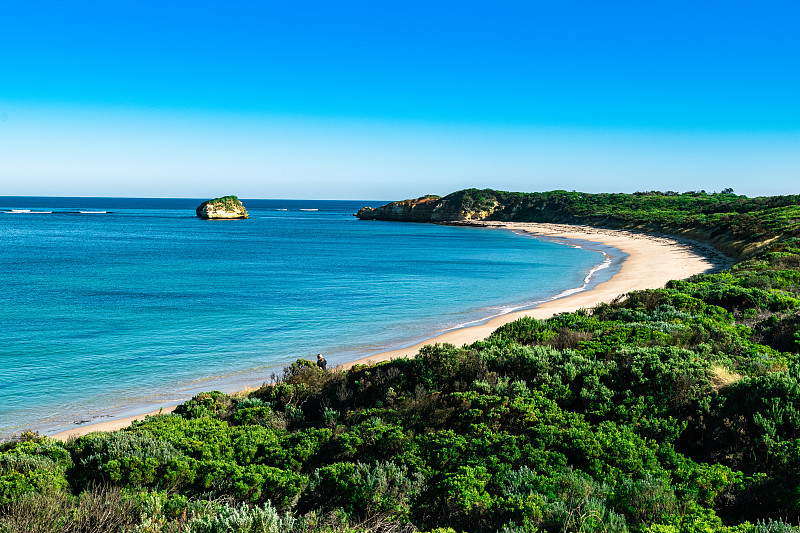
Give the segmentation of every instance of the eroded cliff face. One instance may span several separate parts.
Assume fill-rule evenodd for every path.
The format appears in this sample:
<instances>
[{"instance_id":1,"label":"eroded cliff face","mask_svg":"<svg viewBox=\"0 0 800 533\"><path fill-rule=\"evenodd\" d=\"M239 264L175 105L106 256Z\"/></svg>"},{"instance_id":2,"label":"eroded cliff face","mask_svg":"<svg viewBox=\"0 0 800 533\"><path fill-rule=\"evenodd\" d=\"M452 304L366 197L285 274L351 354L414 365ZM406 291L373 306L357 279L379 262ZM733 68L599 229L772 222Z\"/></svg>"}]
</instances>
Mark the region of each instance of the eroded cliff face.
<instances>
[{"instance_id":1,"label":"eroded cliff face","mask_svg":"<svg viewBox=\"0 0 800 533\"><path fill-rule=\"evenodd\" d=\"M211 219L245 219L249 217L246 209L237 196L226 196L202 202L196 209L196 213L199 218L208 220Z\"/></svg>"},{"instance_id":2,"label":"eroded cliff face","mask_svg":"<svg viewBox=\"0 0 800 533\"><path fill-rule=\"evenodd\" d=\"M416 222L444 222L468 220L479 220L488 219L500 205L496 201L489 205L478 207L466 206L449 198L442 198L438 196L429 195L414 199L393 202L377 208L366 207L359 210L356 216L364 220L405 221Z\"/></svg>"},{"instance_id":3,"label":"eroded cliff face","mask_svg":"<svg viewBox=\"0 0 800 533\"><path fill-rule=\"evenodd\" d=\"M418 198L392 202L376 208L366 207L360 209L356 215L359 219L368 220L412 221L419 222L430 222L437 205L441 205L441 197L430 195Z\"/></svg>"},{"instance_id":4,"label":"eroded cliff face","mask_svg":"<svg viewBox=\"0 0 800 533\"><path fill-rule=\"evenodd\" d=\"M550 193L512 193L488 190L468 189L449 194L445 197L427 196L415 199L392 202L377 208L363 208L357 213L357 217L366 220L374 220L441 223L488 220L495 221L583 224L598 227L674 235L707 242L726 254L735 257L745 257L750 256L772 243L778 236L762 235L735 234L726 226L707 227L700 224L693 224L655 221L640 217L621 217L608 210L593 213L589 201L599 196L565 191L554 191Z\"/></svg>"}]
</instances>

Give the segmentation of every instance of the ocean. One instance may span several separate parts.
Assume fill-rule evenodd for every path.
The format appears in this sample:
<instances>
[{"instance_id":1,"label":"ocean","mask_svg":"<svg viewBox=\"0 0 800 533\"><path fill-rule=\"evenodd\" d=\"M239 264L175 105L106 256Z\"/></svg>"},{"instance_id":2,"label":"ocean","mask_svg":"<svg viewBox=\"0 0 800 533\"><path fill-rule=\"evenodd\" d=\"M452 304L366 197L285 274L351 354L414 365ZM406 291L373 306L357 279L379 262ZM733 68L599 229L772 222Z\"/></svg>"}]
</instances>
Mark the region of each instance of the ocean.
<instances>
[{"instance_id":1,"label":"ocean","mask_svg":"<svg viewBox=\"0 0 800 533\"><path fill-rule=\"evenodd\" d=\"M5 297L0 322L0 438L31 428L47 434L112 417L129 416L184 401L202 390L220 389L229 392L265 382L294 360L325 354L329 366L412 344L450 329L467 326L577 290L584 290L614 274L621 259L620 251L584 243L566 245L521 235L506 230L426 224L361 221L352 216L359 208L386 202L291 200L243 200L251 219L207 222L194 217L200 199L0 197L0 272Z\"/></svg>"}]
</instances>

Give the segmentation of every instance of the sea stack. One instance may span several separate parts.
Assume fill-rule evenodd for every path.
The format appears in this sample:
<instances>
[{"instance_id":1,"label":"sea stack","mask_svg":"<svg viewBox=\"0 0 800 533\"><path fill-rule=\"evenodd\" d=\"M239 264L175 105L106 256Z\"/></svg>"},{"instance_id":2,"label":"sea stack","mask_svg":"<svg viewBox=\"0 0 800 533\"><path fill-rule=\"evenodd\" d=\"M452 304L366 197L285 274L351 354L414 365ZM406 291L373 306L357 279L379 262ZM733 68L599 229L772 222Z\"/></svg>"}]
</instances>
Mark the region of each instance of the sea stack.
<instances>
[{"instance_id":1,"label":"sea stack","mask_svg":"<svg viewBox=\"0 0 800 533\"><path fill-rule=\"evenodd\" d=\"M237 196L226 196L202 202L196 209L196 213L199 218L208 220L213 219L245 219L249 217L246 209Z\"/></svg>"}]
</instances>

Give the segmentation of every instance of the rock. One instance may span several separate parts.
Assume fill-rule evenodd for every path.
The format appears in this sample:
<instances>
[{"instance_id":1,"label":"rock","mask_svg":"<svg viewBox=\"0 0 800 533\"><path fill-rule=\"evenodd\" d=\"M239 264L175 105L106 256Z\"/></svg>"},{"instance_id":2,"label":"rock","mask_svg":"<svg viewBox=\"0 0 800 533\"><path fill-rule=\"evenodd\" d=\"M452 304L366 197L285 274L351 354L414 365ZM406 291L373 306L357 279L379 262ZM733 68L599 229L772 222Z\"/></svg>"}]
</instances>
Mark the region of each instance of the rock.
<instances>
[{"instance_id":1,"label":"rock","mask_svg":"<svg viewBox=\"0 0 800 533\"><path fill-rule=\"evenodd\" d=\"M472 197L473 190L455 192L443 198L435 195L429 195L414 199L393 202L376 208L365 207L359 210L356 216L363 220L405 221L416 222L443 222L481 220L488 219L497 211L505 207L499 203L493 195L488 194L481 198L481 202L477 203Z\"/></svg>"},{"instance_id":2,"label":"rock","mask_svg":"<svg viewBox=\"0 0 800 533\"><path fill-rule=\"evenodd\" d=\"M196 212L197 216L202 219L245 219L249 217L246 209L236 195L222 197L206 201L202 203L197 207Z\"/></svg>"},{"instance_id":3,"label":"rock","mask_svg":"<svg viewBox=\"0 0 800 533\"><path fill-rule=\"evenodd\" d=\"M434 211L440 203L441 197L433 195L429 195L414 199L393 202L377 208L366 207L359 210L356 216L363 220L386 220L405 221L428 222L432 220Z\"/></svg>"}]
</instances>

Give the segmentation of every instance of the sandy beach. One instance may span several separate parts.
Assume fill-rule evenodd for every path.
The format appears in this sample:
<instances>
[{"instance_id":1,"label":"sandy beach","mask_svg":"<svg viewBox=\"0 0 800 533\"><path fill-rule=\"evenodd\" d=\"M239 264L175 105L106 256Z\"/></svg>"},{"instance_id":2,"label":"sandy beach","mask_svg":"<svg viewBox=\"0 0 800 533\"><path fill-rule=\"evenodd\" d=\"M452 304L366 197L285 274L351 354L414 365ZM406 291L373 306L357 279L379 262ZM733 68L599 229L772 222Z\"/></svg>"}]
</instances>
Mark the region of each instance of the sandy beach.
<instances>
[{"instance_id":1,"label":"sandy beach","mask_svg":"<svg viewBox=\"0 0 800 533\"><path fill-rule=\"evenodd\" d=\"M337 366L344 370L358 364L375 363L399 357L413 357L423 345L438 343L448 343L459 346L484 339L500 326L526 316L544 319L559 313L591 308L601 303L611 301L620 295L636 290L663 287L669 280L680 279L732 265L733 260L723 255L711 246L694 241L624 231L600 229L587 226L528 223L481 222L465 223L469 225L509 230L566 243L575 239L617 248L627 254L617 274L607 281L598 284L592 289L540 304L534 308L497 316L482 324L449 331L411 346L370 356ZM126 418L85 425L51 435L51 437L62 440L98 431L111 431L127 427L133 421L150 415L171 413L175 406L165 406L162 410Z\"/></svg>"},{"instance_id":2,"label":"sandy beach","mask_svg":"<svg viewBox=\"0 0 800 533\"><path fill-rule=\"evenodd\" d=\"M628 254L618 273L611 278L589 290L540 304L534 308L510 313L495 317L483 324L450 331L406 348L390 351L343 364L338 368L348 368L357 364L375 363L399 357L415 356L424 345L439 343L448 343L459 346L487 338L493 331L505 324L526 316L542 319L561 313L591 308L603 302L609 302L630 291L662 287L671 279L682 279L731 265L734 262L709 245L703 243L663 236L656 236L626 231L600 229L587 226L531 223L481 222L468 222L470 226L493 227L555 240L575 239L597 243L616 248Z\"/></svg>"}]
</instances>

